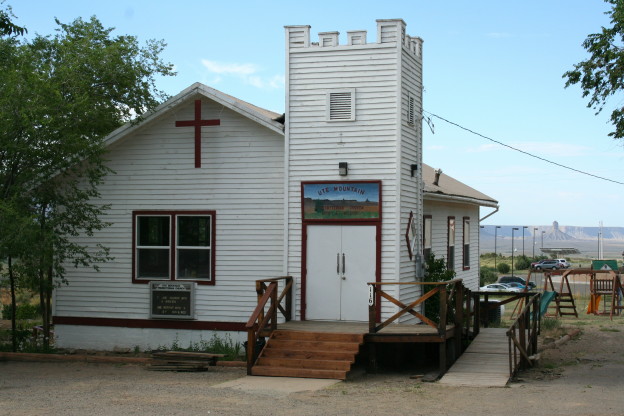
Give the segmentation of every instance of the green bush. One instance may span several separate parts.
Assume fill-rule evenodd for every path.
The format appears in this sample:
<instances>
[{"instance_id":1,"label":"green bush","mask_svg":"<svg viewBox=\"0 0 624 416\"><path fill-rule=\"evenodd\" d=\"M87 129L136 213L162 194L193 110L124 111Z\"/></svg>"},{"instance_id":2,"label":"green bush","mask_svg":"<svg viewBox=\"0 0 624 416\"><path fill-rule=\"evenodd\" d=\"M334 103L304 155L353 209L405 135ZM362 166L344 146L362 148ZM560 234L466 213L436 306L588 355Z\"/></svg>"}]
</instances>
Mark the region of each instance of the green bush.
<instances>
[{"instance_id":1,"label":"green bush","mask_svg":"<svg viewBox=\"0 0 624 416\"><path fill-rule=\"evenodd\" d=\"M496 282L498 277L498 273L497 273L495 268L491 267L483 266L480 269L480 286L484 286L488 284Z\"/></svg>"},{"instance_id":2,"label":"green bush","mask_svg":"<svg viewBox=\"0 0 624 416\"><path fill-rule=\"evenodd\" d=\"M504 274L509 273L510 269L510 265L506 263L498 263L497 268L498 272Z\"/></svg>"},{"instance_id":3,"label":"green bush","mask_svg":"<svg viewBox=\"0 0 624 416\"><path fill-rule=\"evenodd\" d=\"M530 268L531 261L532 260L525 256L518 256L515 262L515 269L520 270L525 270Z\"/></svg>"},{"instance_id":4,"label":"green bush","mask_svg":"<svg viewBox=\"0 0 624 416\"><path fill-rule=\"evenodd\" d=\"M16 311L16 319L20 320L27 319L37 319L41 316L39 305L25 304L18 304ZM6 320L10 320L11 318L12 305L8 304L3 306L2 311L2 319Z\"/></svg>"},{"instance_id":5,"label":"green bush","mask_svg":"<svg viewBox=\"0 0 624 416\"><path fill-rule=\"evenodd\" d=\"M426 261L425 275L423 281L426 282L440 282L454 279L456 275L455 271L448 269L444 258L440 258L436 259L432 253ZM439 294L436 294L425 301L425 315L426 317L435 321L439 320L439 315L440 301ZM424 293L434 290L437 287L433 285L425 285L423 289ZM448 316L449 320L452 317Z\"/></svg>"}]
</instances>

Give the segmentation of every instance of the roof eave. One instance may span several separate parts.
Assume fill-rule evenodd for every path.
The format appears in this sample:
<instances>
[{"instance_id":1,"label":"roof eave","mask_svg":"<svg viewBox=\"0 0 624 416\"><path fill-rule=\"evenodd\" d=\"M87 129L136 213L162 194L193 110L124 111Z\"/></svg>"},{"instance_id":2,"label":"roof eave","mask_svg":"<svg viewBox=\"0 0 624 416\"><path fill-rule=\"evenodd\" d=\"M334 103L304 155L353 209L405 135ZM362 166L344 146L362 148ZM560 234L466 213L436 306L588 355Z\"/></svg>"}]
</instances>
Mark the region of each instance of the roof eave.
<instances>
[{"instance_id":1,"label":"roof eave","mask_svg":"<svg viewBox=\"0 0 624 416\"><path fill-rule=\"evenodd\" d=\"M468 197L456 195L452 195L436 193L433 193L425 191L423 195L425 199L442 201L447 202L460 202L468 204L481 206L485 207L498 208L498 202L493 200L486 200Z\"/></svg>"},{"instance_id":2,"label":"roof eave","mask_svg":"<svg viewBox=\"0 0 624 416\"><path fill-rule=\"evenodd\" d=\"M280 134L284 135L284 124L280 122L280 115L273 119L251 108L246 107L232 98L216 90L199 83L195 83L178 94L163 103L150 112L143 115L141 120L137 123L129 122L120 127L108 135L104 140L106 146L110 146L123 137L139 129L153 120L165 114L190 97L196 95L202 95L217 102L262 125Z\"/></svg>"}]
</instances>

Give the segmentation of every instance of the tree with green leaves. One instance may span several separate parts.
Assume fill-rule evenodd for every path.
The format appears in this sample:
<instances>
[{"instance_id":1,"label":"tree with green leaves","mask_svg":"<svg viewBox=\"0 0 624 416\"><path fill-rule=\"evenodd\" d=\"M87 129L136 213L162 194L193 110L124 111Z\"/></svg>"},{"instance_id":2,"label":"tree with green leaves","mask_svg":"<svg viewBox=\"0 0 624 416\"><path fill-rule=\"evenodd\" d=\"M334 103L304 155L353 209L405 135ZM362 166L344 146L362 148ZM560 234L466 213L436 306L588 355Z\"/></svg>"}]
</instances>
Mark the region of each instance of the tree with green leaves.
<instances>
[{"instance_id":1,"label":"tree with green leaves","mask_svg":"<svg viewBox=\"0 0 624 416\"><path fill-rule=\"evenodd\" d=\"M134 36L112 36L113 28L106 28L94 17L87 21L79 18L67 25L57 21L58 29L54 36L36 36L32 41L18 40L13 37L0 38L0 225L13 224L11 232L0 235L0 259L5 259L7 274L20 279L19 286L31 288L39 293L44 327L44 347L48 346L51 292L55 286L64 283L65 268L69 265L97 268L98 263L109 260L108 248L100 245L95 248L80 243L76 237L80 235L90 236L108 225L105 219L107 205L99 201L98 187L106 175L114 174L105 164L104 137L126 122L138 120L137 114L144 114L158 105L167 96L155 87L156 76L174 76L171 64L163 62L160 55L166 45L161 41L149 41L142 47Z\"/></svg>"},{"instance_id":2,"label":"tree with green leaves","mask_svg":"<svg viewBox=\"0 0 624 416\"><path fill-rule=\"evenodd\" d=\"M24 35L27 31L26 28L18 26L11 21L14 16L10 7L5 10L0 10L0 36ZM1 4L5 2L0 3Z\"/></svg>"},{"instance_id":3,"label":"tree with green leaves","mask_svg":"<svg viewBox=\"0 0 624 416\"><path fill-rule=\"evenodd\" d=\"M575 65L573 70L568 71L562 76L567 79L565 87L575 84L579 84L583 92L583 97L589 97L588 107L596 110L596 114L600 113L611 96L620 92L624 87L624 50L622 43L624 39L624 0L604 0L611 5L611 9L606 13L610 18L611 27L602 27L601 32L588 35L582 45L590 54L589 58ZM618 139L624 138L624 107L618 107L611 112L610 120L616 129L608 134Z\"/></svg>"}]
</instances>

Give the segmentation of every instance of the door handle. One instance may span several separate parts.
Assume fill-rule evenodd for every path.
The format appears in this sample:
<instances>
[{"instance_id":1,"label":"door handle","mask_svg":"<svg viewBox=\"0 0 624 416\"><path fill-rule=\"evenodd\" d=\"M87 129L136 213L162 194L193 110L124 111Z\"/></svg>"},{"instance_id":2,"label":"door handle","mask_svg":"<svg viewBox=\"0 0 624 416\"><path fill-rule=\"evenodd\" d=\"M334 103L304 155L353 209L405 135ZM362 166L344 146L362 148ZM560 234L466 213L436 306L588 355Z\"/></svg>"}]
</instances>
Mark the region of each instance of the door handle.
<instances>
[{"instance_id":1,"label":"door handle","mask_svg":"<svg viewBox=\"0 0 624 416\"><path fill-rule=\"evenodd\" d=\"M345 256L345 255L343 252L342 257L342 270L343 278L344 280L344 275L346 271Z\"/></svg>"},{"instance_id":2,"label":"door handle","mask_svg":"<svg viewBox=\"0 0 624 416\"><path fill-rule=\"evenodd\" d=\"M337 271L336 271L339 276L340 273L340 253L337 253Z\"/></svg>"}]
</instances>

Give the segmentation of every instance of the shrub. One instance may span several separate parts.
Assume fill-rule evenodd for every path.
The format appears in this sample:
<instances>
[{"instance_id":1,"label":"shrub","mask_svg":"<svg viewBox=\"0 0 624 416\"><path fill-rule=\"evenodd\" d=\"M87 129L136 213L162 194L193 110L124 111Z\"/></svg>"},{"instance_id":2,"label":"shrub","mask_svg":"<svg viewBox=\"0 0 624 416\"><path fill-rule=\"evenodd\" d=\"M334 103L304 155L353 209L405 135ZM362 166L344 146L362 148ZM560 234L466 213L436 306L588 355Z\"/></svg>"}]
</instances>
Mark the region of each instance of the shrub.
<instances>
[{"instance_id":1,"label":"shrub","mask_svg":"<svg viewBox=\"0 0 624 416\"><path fill-rule=\"evenodd\" d=\"M509 273L510 269L510 268L509 264L505 263L498 263L497 268L498 272L504 274Z\"/></svg>"},{"instance_id":2,"label":"shrub","mask_svg":"<svg viewBox=\"0 0 624 416\"><path fill-rule=\"evenodd\" d=\"M484 286L488 284L493 283L497 281L498 275L495 268L491 267L483 266L480 269L480 286Z\"/></svg>"},{"instance_id":3,"label":"shrub","mask_svg":"<svg viewBox=\"0 0 624 416\"><path fill-rule=\"evenodd\" d=\"M515 262L515 268L518 270L525 270L530 268L531 261L528 257L524 256L518 256L516 261Z\"/></svg>"},{"instance_id":4,"label":"shrub","mask_svg":"<svg viewBox=\"0 0 624 416\"><path fill-rule=\"evenodd\" d=\"M456 274L453 270L448 269L444 258L435 259L435 255L431 254L426 262L425 276L423 281L428 282L439 282L451 280L455 278ZM437 321L439 318L439 311L440 303L439 294L432 295L432 297L425 301L425 316L430 319ZM435 289L435 286L431 285L427 285L423 288L424 294Z\"/></svg>"},{"instance_id":5,"label":"shrub","mask_svg":"<svg viewBox=\"0 0 624 416\"><path fill-rule=\"evenodd\" d=\"M16 311L16 319L20 320L27 319L37 319L41 316L39 305L34 305L26 303L27 304L18 304ZM5 304L2 309L2 319L7 320L11 319L12 304Z\"/></svg>"}]
</instances>

